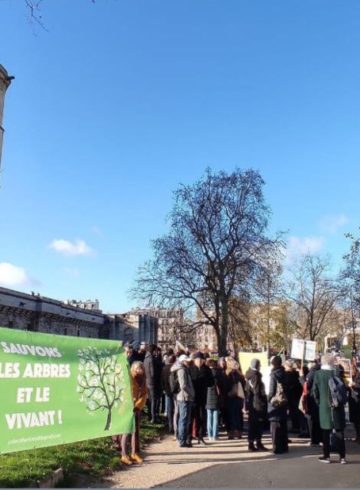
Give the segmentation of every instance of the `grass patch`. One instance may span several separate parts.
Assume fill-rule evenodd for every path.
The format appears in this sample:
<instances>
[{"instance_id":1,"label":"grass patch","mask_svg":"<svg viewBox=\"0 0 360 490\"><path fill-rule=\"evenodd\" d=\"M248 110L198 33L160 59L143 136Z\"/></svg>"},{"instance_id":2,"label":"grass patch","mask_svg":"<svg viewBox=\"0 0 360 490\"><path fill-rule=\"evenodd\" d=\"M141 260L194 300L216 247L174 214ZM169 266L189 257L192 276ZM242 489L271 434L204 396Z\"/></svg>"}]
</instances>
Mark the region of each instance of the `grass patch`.
<instances>
[{"instance_id":1,"label":"grass patch","mask_svg":"<svg viewBox=\"0 0 360 490\"><path fill-rule=\"evenodd\" d=\"M0 455L0 487L14 488L36 486L36 482L49 476L53 470L63 467L65 479L61 486L70 486L77 477L82 477L100 478L121 467L118 452L113 448L111 437L88 441L21 452L4 455ZM164 428L163 424L149 424L144 418L141 429L141 443L145 444L160 436Z\"/></svg>"}]
</instances>

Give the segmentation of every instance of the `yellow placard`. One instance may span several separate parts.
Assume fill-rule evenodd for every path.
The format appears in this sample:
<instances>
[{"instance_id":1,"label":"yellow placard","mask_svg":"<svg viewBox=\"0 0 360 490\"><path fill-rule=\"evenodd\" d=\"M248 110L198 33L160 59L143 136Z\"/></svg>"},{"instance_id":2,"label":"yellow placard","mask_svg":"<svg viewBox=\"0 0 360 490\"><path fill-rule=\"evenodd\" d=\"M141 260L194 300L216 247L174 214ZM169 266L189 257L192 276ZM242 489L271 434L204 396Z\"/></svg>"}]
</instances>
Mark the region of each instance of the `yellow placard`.
<instances>
[{"instance_id":1,"label":"yellow placard","mask_svg":"<svg viewBox=\"0 0 360 490\"><path fill-rule=\"evenodd\" d=\"M257 359L260 361L261 367L260 371L264 372L264 369L268 367L269 363L268 362L268 355L266 351L264 352L240 352L239 355L239 362L242 371L244 375L249 368L252 359Z\"/></svg>"}]
</instances>

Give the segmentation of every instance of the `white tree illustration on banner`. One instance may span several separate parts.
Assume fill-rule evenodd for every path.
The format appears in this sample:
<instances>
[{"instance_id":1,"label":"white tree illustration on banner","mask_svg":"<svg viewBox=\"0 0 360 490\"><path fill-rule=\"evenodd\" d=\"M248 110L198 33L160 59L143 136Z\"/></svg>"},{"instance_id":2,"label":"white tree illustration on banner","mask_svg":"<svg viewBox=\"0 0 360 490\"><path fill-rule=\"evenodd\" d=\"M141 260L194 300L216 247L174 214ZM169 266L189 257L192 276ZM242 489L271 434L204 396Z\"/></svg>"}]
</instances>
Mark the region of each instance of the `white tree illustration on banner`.
<instances>
[{"instance_id":1,"label":"white tree illustration on banner","mask_svg":"<svg viewBox=\"0 0 360 490\"><path fill-rule=\"evenodd\" d=\"M118 364L116 355L111 355L111 351L107 349L100 350L96 348L90 347L84 349L78 350L79 364L78 386L77 389L80 395L80 401L86 403L87 408L90 412L99 411L106 411L107 415L106 424L104 430L109 430L111 425L112 409L122 403L124 398L124 374L122 366Z\"/></svg>"}]
</instances>

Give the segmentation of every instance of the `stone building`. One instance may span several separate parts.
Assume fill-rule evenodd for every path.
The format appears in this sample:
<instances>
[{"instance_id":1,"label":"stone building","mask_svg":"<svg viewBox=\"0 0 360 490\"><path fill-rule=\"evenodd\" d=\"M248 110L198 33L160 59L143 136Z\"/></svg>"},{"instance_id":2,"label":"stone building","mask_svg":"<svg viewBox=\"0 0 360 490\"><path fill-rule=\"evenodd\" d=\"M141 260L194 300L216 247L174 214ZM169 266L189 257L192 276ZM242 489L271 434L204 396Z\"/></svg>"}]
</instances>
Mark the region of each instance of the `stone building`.
<instances>
[{"instance_id":1,"label":"stone building","mask_svg":"<svg viewBox=\"0 0 360 490\"><path fill-rule=\"evenodd\" d=\"M156 317L158 320L158 344L164 352L165 351L170 348L174 348L177 341L184 345L188 345L188 337L184 331L184 313L182 309L178 308L160 308L156 309L150 310L152 316Z\"/></svg>"},{"instance_id":2,"label":"stone building","mask_svg":"<svg viewBox=\"0 0 360 490\"><path fill-rule=\"evenodd\" d=\"M138 343L144 341L150 344L157 344L158 340L158 318L152 315L149 310L135 309L122 315L121 315L123 322L134 330L134 342Z\"/></svg>"},{"instance_id":3,"label":"stone building","mask_svg":"<svg viewBox=\"0 0 360 490\"><path fill-rule=\"evenodd\" d=\"M1 165L2 148L3 142L3 135L4 131L3 126L3 116L5 96L6 91L10 84L13 77L9 76L8 73L5 68L1 65L0 66L0 167Z\"/></svg>"},{"instance_id":4,"label":"stone building","mask_svg":"<svg viewBox=\"0 0 360 490\"><path fill-rule=\"evenodd\" d=\"M122 314L105 314L101 311L98 300L84 302L72 300L65 302L41 296L34 293L28 294L0 287L0 327L14 328L24 330L63 335L120 340L124 342L137 342L146 341L150 343L156 343L158 326L157 319L147 314L134 312Z\"/></svg>"},{"instance_id":5,"label":"stone building","mask_svg":"<svg viewBox=\"0 0 360 490\"><path fill-rule=\"evenodd\" d=\"M25 330L56 334L97 338L109 338L108 329L106 325L104 316L101 311L88 311L82 308L68 305L60 301L38 295L19 292L4 288L0 288L0 325L4 327L15 328Z\"/></svg>"}]
</instances>

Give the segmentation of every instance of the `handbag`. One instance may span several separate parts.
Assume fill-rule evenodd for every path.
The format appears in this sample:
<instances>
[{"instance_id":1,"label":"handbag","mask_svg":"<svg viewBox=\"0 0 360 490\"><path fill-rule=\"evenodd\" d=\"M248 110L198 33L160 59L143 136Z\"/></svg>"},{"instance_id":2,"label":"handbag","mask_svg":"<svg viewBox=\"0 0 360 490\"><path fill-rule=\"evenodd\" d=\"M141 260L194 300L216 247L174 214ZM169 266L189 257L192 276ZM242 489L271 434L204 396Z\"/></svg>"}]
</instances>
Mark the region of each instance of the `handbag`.
<instances>
[{"instance_id":1,"label":"handbag","mask_svg":"<svg viewBox=\"0 0 360 490\"><path fill-rule=\"evenodd\" d=\"M237 385L237 394L236 396L240 398L245 399L245 395L243 387L241 382L238 382Z\"/></svg>"}]
</instances>

